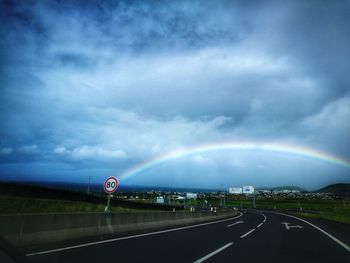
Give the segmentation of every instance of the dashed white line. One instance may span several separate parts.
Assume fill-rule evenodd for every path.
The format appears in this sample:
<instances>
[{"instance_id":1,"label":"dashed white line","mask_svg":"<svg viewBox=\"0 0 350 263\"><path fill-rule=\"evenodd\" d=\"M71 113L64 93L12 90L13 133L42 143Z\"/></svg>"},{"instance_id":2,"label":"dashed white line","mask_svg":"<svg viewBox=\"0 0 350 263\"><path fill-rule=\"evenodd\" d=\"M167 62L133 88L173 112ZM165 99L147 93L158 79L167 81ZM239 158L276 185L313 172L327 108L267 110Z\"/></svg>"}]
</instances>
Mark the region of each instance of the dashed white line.
<instances>
[{"instance_id":1,"label":"dashed white line","mask_svg":"<svg viewBox=\"0 0 350 263\"><path fill-rule=\"evenodd\" d=\"M254 227L253 229L252 229L243 235L239 237L241 238L244 238L245 237L256 230Z\"/></svg>"},{"instance_id":2,"label":"dashed white line","mask_svg":"<svg viewBox=\"0 0 350 263\"><path fill-rule=\"evenodd\" d=\"M147 236L159 234L176 231L192 228L208 225L213 224L219 223L239 218L244 214L240 212L239 211L240 215L238 215L238 216L226 219L204 223L188 226L170 229L159 231L141 234L111 239L94 242L77 245L60 248L49 250L37 252L26 254L26 256L33 256L51 253L57 252L74 249L84 247L101 244L111 242L135 238Z\"/></svg>"},{"instance_id":3,"label":"dashed white line","mask_svg":"<svg viewBox=\"0 0 350 263\"><path fill-rule=\"evenodd\" d=\"M244 223L244 221L237 221L237 222L227 225L227 227L231 227L238 224Z\"/></svg>"},{"instance_id":4,"label":"dashed white line","mask_svg":"<svg viewBox=\"0 0 350 263\"><path fill-rule=\"evenodd\" d=\"M264 220L256 227L258 228L262 226L266 221L267 218L266 217L264 214L260 213L260 216L261 214L264 218Z\"/></svg>"},{"instance_id":5,"label":"dashed white line","mask_svg":"<svg viewBox=\"0 0 350 263\"><path fill-rule=\"evenodd\" d=\"M234 244L232 243L234 242L231 242L218 249L199 259L194 262L195 263L199 263L203 262L213 256L222 251L228 247Z\"/></svg>"}]
</instances>

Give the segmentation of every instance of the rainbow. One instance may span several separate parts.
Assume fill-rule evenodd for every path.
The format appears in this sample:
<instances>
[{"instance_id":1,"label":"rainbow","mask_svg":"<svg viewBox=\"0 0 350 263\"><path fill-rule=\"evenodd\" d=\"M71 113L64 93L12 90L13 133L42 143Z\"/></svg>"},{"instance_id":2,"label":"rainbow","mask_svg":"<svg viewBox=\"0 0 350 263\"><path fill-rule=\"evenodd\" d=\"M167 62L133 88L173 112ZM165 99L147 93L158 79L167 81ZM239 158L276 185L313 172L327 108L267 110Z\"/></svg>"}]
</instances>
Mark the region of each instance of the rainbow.
<instances>
[{"instance_id":1,"label":"rainbow","mask_svg":"<svg viewBox=\"0 0 350 263\"><path fill-rule=\"evenodd\" d=\"M154 167L169 161L197 154L201 154L205 153L230 150L231 151L244 151L265 152L269 152L279 154L285 154L297 156L307 159L311 159L336 165L350 169L350 161L336 156L329 153L320 151L302 146L292 145L288 144L274 143L248 142L222 142L218 143L215 143L199 145L187 148L182 148L162 154L135 166L130 169L123 172L119 178L122 180L126 179L134 175L139 174Z\"/></svg>"}]
</instances>

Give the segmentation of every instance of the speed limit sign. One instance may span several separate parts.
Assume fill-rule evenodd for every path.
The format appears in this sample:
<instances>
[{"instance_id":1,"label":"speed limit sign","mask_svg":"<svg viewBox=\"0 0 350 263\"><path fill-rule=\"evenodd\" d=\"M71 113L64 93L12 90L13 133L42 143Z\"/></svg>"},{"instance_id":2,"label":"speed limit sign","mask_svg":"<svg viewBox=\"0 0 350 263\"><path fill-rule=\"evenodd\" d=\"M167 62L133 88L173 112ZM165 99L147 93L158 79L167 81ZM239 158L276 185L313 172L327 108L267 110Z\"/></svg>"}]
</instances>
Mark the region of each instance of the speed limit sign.
<instances>
[{"instance_id":1,"label":"speed limit sign","mask_svg":"<svg viewBox=\"0 0 350 263\"><path fill-rule=\"evenodd\" d=\"M104 183L104 191L109 194L110 194L116 191L117 188L119 183L118 182L117 178L113 176L112 176L108 178L107 178Z\"/></svg>"}]
</instances>

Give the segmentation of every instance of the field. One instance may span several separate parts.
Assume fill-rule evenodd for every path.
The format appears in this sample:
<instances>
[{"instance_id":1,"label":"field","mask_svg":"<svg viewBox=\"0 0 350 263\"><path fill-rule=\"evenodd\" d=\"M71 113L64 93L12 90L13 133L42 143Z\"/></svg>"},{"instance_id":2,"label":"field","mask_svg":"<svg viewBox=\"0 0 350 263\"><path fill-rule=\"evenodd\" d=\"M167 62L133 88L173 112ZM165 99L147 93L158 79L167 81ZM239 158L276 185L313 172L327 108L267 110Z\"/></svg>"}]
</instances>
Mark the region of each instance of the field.
<instances>
[{"instance_id":1,"label":"field","mask_svg":"<svg viewBox=\"0 0 350 263\"><path fill-rule=\"evenodd\" d=\"M343 223L350 224L350 199L327 200L313 199L291 199L279 197L267 198L258 196L256 199L256 209L268 209L285 210L290 213L296 214L308 217L319 218L330 220ZM12 214L35 213L82 212L103 212L106 205L89 202L63 200L47 199L28 197L18 197L6 195L0 195L0 214ZM249 208L253 208L253 201L252 197L246 196L239 196L227 195L225 198L225 207ZM203 197L196 200L187 200L186 205L188 210L190 206L205 207L212 206L221 207L224 201L219 197L206 197L206 206ZM146 209L140 209L115 206L111 206L111 212L118 212L143 211Z\"/></svg>"}]
</instances>

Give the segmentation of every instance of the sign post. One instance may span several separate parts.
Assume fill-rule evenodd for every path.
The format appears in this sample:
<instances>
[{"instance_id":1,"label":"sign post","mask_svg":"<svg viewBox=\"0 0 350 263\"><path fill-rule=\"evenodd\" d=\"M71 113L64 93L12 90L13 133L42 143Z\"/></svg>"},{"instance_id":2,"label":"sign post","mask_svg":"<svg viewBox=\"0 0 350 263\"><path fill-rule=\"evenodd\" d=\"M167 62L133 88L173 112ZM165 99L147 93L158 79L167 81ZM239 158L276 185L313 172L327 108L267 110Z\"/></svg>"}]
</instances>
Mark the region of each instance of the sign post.
<instances>
[{"instance_id":1,"label":"sign post","mask_svg":"<svg viewBox=\"0 0 350 263\"><path fill-rule=\"evenodd\" d=\"M109 212L109 208L111 196L112 196L111 194L115 192L119 184L119 183L116 177L112 176L109 176L104 182L104 190L108 195L107 206L105 208L105 212Z\"/></svg>"}]
</instances>

